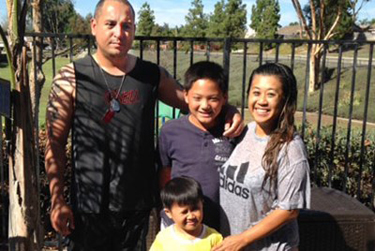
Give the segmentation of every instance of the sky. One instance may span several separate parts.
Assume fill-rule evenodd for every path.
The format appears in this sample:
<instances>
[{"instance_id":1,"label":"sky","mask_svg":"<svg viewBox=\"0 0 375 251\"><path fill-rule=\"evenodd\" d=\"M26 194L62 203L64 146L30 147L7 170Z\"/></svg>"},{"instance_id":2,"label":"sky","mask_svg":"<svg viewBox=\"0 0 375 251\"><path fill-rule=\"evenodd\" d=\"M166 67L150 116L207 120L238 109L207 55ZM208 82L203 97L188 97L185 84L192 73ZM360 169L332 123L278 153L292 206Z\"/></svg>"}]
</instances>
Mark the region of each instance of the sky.
<instances>
[{"instance_id":1,"label":"sky","mask_svg":"<svg viewBox=\"0 0 375 251\"><path fill-rule=\"evenodd\" d=\"M166 22L171 27L179 26L185 24L185 18L191 5L191 0L148 0L149 5L154 12L156 23L162 25ZM281 11L281 18L279 24L282 26L286 26L290 23L298 20L298 19L291 0L279 0ZM95 0L73 0L77 12L84 16L92 12L93 14L96 2ZM375 18L375 0L370 0L362 9L359 16L359 21L366 18L369 19ZM214 10L214 5L220 0L203 0L204 12L208 14L212 13ZM250 25L251 7L255 4L256 0L244 0L242 1L246 6L248 19L247 20L247 25ZM6 20L6 0L0 0L0 21ZM137 14L143 4L147 0L130 0ZM300 0L301 6L304 6L309 0Z\"/></svg>"}]
</instances>

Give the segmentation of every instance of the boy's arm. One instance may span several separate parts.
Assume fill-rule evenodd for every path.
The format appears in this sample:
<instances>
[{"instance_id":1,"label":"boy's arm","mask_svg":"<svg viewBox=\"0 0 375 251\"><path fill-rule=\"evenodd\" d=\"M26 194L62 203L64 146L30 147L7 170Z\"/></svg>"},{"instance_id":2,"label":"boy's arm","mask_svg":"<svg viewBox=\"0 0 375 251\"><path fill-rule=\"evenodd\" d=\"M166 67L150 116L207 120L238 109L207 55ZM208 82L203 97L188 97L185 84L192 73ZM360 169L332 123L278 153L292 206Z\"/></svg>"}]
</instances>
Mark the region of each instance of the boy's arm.
<instances>
[{"instance_id":1,"label":"boy's arm","mask_svg":"<svg viewBox=\"0 0 375 251\"><path fill-rule=\"evenodd\" d=\"M170 75L166 69L160 67L160 82L158 92L159 99L168 105L180 109L183 113L187 113L188 107L185 101L184 96L183 89L181 85ZM240 135L244 127L243 120L237 108L231 105L227 104L225 106L225 131L223 135L224 136L232 138L236 137Z\"/></svg>"}]
</instances>

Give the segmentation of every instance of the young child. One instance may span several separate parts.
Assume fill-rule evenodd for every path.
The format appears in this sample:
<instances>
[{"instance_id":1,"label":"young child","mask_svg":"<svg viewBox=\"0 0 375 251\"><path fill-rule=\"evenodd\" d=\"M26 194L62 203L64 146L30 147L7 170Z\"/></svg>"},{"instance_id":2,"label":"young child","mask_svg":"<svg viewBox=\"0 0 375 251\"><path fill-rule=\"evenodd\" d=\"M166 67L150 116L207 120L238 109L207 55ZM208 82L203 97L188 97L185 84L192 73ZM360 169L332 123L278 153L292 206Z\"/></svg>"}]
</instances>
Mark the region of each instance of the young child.
<instances>
[{"instance_id":1,"label":"young child","mask_svg":"<svg viewBox=\"0 0 375 251\"><path fill-rule=\"evenodd\" d=\"M294 124L294 117L297 101L297 86L296 79L292 71L288 66L278 63L269 63L261 66L254 70L250 78L248 92L248 108L255 122L249 123L241 138L232 154L221 170L221 178L225 181L220 190L220 203L223 209L222 213L221 232L226 238L213 251L236 250L260 250L265 251L298 250L299 238L297 218L299 209L310 208L310 190L309 167L304 144L300 136L296 132Z\"/></svg>"},{"instance_id":2,"label":"young child","mask_svg":"<svg viewBox=\"0 0 375 251\"><path fill-rule=\"evenodd\" d=\"M160 173L160 183L161 187L171 178L182 176L192 177L200 183L205 197L204 202L205 217L203 222L212 228L219 229L220 224L219 187L220 183L219 174L219 169L229 157L234 147L232 143L226 138L222 136L224 128L224 122L219 115L223 106L227 101L228 84L222 67L214 62L203 61L194 64L189 68L185 74L184 89L185 100L188 105L190 113L188 115L176 120L171 120L162 127L159 139L159 149L162 166ZM168 217L162 215L162 222L167 226L174 222L168 222Z\"/></svg>"},{"instance_id":3,"label":"young child","mask_svg":"<svg viewBox=\"0 0 375 251\"><path fill-rule=\"evenodd\" d=\"M189 251L189 250L196 251L194 250L209 251L214 246L222 241L222 236L215 230L202 224L203 215L203 196L200 184L192 178L186 177L178 177L169 181L161 192L161 197L165 212L176 223L159 232L149 251L169 251L182 250Z\"/></svg>"}]
</instances>

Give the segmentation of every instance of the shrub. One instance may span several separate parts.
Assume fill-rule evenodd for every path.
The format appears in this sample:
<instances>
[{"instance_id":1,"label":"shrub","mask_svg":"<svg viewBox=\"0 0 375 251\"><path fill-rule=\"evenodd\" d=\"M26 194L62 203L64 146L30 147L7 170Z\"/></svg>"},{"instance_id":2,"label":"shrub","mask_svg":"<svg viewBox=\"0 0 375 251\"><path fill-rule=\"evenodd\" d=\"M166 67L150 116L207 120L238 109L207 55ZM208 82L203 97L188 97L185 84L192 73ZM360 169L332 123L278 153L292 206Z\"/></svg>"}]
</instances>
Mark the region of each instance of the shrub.
<instances>
[{"instance_id":1,"label":"shrub","mask_svg":"<svg viewBox=\"0 0 375 251\"><path fill-rule=\"evenodd\" d=\"M317 131L313 129L309 126L306 132L304 140L309 157L309 161L311 170L311 179L317 186L329 186L331 183L331 187L340 190L344 190L350 195L356 198L367 206L371 207L372 191L372 184L374 176L373 170L375 153L375 135L366 135L364 146L364 154L361 156L361 144L362 136L361 132L353 130L350 140L349 148L347 151L347 132L341 128L337 129L334 138L334 145L332 142L332 126L323 127L320 132L319 143L318 142ZM361 182L360 187L360 198L357 198L358 186L358 182ZM362 171L360 174L360 164L362 160Z\"/></svg>"}]
</instances>

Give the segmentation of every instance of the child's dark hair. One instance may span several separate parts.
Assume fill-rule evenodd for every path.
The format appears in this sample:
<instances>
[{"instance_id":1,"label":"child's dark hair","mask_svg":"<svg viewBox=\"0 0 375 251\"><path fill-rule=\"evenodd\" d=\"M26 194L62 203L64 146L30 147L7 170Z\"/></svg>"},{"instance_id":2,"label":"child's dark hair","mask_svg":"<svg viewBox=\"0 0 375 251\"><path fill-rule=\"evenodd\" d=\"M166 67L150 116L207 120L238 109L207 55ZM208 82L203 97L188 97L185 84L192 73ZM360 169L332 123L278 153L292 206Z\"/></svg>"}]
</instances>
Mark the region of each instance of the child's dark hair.
<instances>
[{"instance_id":1,"label":"child's dark hair","mask_svg":"<svg viewBox=\"0 0 375 251\"><path fill-rule=\"evenodd\" d=\"M197 181L192 178L183 176L184 177L178 177L171 180L165 185L161 192L161 198L164 208L170 209L175 202L179 205L197 205L201 201L203 201L203 193L200 185Z\"/></svg>"},{"instance_id":2,"label":"child's dark hair","mask_svg":"<svg viewBox=\"0 0 375 251\"><path fill-rule=\"evenodd\" d=\"M185 91L189 91L192 87L193 83L201 79L208 79L216 83L221 91L225 94L228 92L228 85L226 76L222 67L218 64L213 62L207 61L202 61L195 63L189 67L185 74L184 79L184 87Z\"/></svg>"},{"instance_id":3,"label":"child's dark hair","mask_svg":"<svg viewBox=\"0 0 375 251\"><path fill-rule=\"evenodd\" d=\"M296 130L294 124L294 115L296 110L297 98L297 82L292 70L288 66L278 63L268 63L261 66L254 70L250 76L247 94L249 95L253 80L256 75L273 76L277 77L282 84L283 96L283 108L278 120L276 127L271 134L263 156L262 165L266 172L265 178L263 184L263 186L269 177L271 186L275 184L277 176L278 166L278 158L281 148L293 140Z\"/></svg>"}]
</instances>

